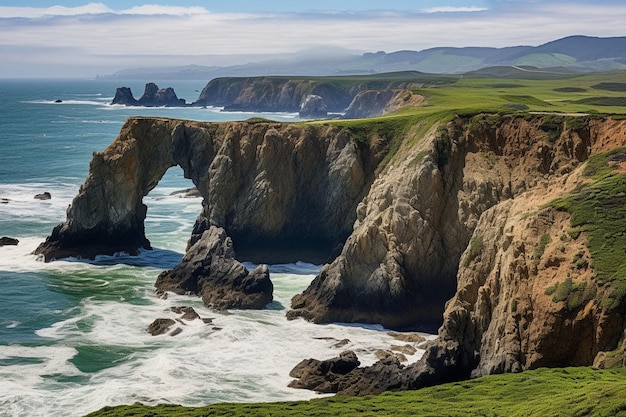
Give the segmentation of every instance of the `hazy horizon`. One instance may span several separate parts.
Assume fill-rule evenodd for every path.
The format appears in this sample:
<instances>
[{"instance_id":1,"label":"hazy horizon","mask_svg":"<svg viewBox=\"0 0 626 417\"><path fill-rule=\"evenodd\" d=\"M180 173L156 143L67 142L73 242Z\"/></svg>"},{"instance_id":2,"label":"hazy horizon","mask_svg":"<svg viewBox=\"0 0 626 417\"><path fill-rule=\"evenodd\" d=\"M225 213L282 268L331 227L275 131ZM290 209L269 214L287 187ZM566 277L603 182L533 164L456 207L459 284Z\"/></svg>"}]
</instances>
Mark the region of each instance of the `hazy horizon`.
<instances>
[{"instance_id":1,"label":"hazy horizon","mask_svg":"<svg viewBox=\"0 0 626 417\"><path fill-rule=\"evenodd\" d=\"M76 1L25 0L8 2L0 8L0 78L92 78L130 68L196 65L207 66L227 66L263 61L274 58L288 58L306 51L343 51L357 55L367 52L410 50L418 51L435 47L501 47L525 45L535 46L567 36L578 35L609 37L624 35L623 22L626 18L626 5L614 0L594 2L552 0L540 3L532 0L507 1L485 0L474 1L452 0L446 2L426 1L390 0L383 3L371 1L318 1L314 9L304 4L277 0L262 3L242 0L216 4L206 1L150 1L148 5L141 1L106 0L99 3Z\"/></svg>"}]
</instances>

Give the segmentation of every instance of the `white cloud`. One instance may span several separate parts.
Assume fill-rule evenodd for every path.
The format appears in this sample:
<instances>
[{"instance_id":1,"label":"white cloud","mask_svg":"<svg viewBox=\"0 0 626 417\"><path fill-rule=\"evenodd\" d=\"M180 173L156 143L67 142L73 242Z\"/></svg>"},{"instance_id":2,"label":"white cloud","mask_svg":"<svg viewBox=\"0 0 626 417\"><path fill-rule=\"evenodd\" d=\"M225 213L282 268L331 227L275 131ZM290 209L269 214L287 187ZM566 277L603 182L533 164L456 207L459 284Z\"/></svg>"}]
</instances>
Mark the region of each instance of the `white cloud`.
<instances>
[{"instance_id":1,"label":"white cloud","mask_svg":"<svg viewBox=\"0 0 626 417\"><path fill-rule=\"evenodd\" d=\"M183 7L171 6L149 5L142 5L119 11L119 14L144 15L162 15L179 16L203 14L209 13L204 7Z\"/></svg>"},{"instance_id":2,"label":"white cloud","mask_svg":"<svg viewBox=\"0 0 626 417\"><path fill-rule=\"evenodd\" d=\"M55 6L45 8L23 7L12 7L0 6L0 18L17 18L34 19L43 17L62 16L76 16L94 14L112 13L113 11L105 5L101 3L90 3L84 6L73 7Z\"/></svg>"},{"instance_id":3,"label":"white cloud","mask_svg":"<svg viewBox=\"0 0 626 417\"><path fill-rule=\"evenodd\" d=\"M43 69L51 55L71 66L73 62L93 63L91 74L98 73L104 59L119 60L121 66L141 66L143 57L150 56L150 61L154 66L162 55L164 65L185 64L217 65L221 62L202 60L205 55L254 55L290 53L313 48L328 47L343 48L365 52L383 50L388 52L406 49L419 50L437 46L491 46L536 45L569 35L580 34L595 36L626 36L623 23L626 19L626 5L604 4L583 5L574 3L497 2L488 10L478 8L438 8L423 12L372 11L364 12L241 14L214 13L201 7L184 7L148 5L115 11L100 3L93 3L80 7L26 8L0 7L0 46L12 53L0 53L0 77L11 75L3 72L3 68L15 68L19 62L34 62L39 58ZM31 51L48 49L51 54L37 55Z\"/></svg>"},{"instance_id":4,"label":"white cloud","mask_svg":"<svg viewBox=\"0 0 626 417\"><path fill-rule=\"evenodd\" d=\"M423 10L424 13L447 13L470 12L477 12L489 10L487 9L489 8L470 6L472 7L461 7L447 6L438 7L428 8Z\"/></svg>"}]
</instances>

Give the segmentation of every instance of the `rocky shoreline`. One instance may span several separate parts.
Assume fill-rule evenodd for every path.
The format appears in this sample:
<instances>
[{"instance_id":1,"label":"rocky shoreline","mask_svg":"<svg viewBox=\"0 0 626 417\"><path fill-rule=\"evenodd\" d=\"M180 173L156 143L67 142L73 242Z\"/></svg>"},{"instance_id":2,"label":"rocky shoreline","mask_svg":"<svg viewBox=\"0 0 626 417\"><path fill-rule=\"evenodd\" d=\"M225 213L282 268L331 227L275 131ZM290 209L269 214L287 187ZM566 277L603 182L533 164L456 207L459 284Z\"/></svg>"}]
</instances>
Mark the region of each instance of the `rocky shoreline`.
<instances>
[{"instance_id":1,"label":"rocky shoreline","mask_svg":"<svg viewBox=\"0 0 626 417\"><path fill-rule=\"evenodd\" d=\"M373 130L362 136L347 126L297 125L271 122L205 123L156 118L128 119L116 140L103 152L94 154L87 180L69 208L66 219L36 251L47 259L150 248L142 227L146 212L142 200L170 166L180 165L204 200L182 264L158 277L157 290L196 293L213 309L258 308L271 300L271 281L264 265L250 272L241 265L242 254L265 253L268 264L280 260L306 260L321 256L330 259L306 291L294 297L288 318L304 318L318 323L339 322L377 323L392 329L440 328L438 338L428 344L421 361L405 366L393 355L363 369L349 352L335 360L314 362L293 371L296 378L314 374L326 391L357 395L420 387L495 373L514 372L546 366L590 365L604 352L616 349L624 333L624 298L608 309L608 302L616 297L610 286L600 285L590 267L573 259L591 260L584 233L571 234L570 214L544 205L588 182L583 165L593 156L626 145L626 121L600 117L575 122L553 116L474 115L431 125L411 124L386 137ZM554 298L548 290L570 279L570 287L594 289L575 304Z\"/></svg>"},{"instance_id":2,"label":"rocky shoreline","mask_svg":"<svg viewBox=\"0 0 626 417\"><path fill-rule=\"evenodd\" d=\"M325 119L330 118L345 118L349 119L379 116L392 112L404 107L423 105L425 98L412 92L411 88L421 86L417 83L406 80L386 82L382 85L365 82L348 87L339 87L331 83L318 82L307 79L298 80L268 77L251 77L249 78L231 78L211 80L202 91L196 101L188 104L185 99L178 98L173 88L169 87L161 89L154 83L147 83L143 95L137 100L129 87L118 87L111 104L130 106L161 107L221 107L225 111L276 112L297 112L301 118Z\"/></svg>"}]
</instances>

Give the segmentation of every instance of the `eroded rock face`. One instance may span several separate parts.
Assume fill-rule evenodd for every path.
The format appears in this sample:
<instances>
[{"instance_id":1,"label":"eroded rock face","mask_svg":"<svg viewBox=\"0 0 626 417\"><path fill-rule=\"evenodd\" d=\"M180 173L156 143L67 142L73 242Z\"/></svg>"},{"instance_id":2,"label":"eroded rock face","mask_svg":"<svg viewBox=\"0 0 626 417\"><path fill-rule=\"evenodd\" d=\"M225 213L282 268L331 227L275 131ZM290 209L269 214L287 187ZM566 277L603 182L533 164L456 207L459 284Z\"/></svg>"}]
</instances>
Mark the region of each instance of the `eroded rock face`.
<instances>
[{"instance_id":1,"label":"eroded rock face","mask_svg":"<svg viewBox=\"0 0 626 417\"><path fill-rule=\"evenodd\" d=\"M328 110L323 98L318 95L307 95L303 101L300 106L299 116L305 118L323 118L328 116Z\"/></svg>"},{"instance_id":2,"label":"eroded rock face","mask_svg":"<svg viewBox=\"0 0 626 417\"><path fill-rule=\"evenodd\" d=\"M186 100L178 98L173 88L169 87L161 89L154 83L147 83L143 94L139 100L135 99L130 88L126 87L121 87L117 88L115 96L111 104L116 104L130 106L161 107L183 107L187 105Z\"/></svg>"},{"instance_id":3,"label":"eroded rock face","mask_svg":"<svg viewBox=\"0 0 626 417\"><path fill-rule=\"evenodd\" d=\"M165 271L158 276L155 286L162 292L170 291L182 294L193 293L201 297L207 306L219 310L232 308L245 309L261 309L272 301L273 286L269 276L267 265L261 265L249 272L241 263L236 260L231 239L227 236L224 229L211 226L187 251L181 263L172 270Z\"/></svg>"},{"instance_id":4,"label":"eroded rock face","mask_svg":"<svg viewBox=\"0 0 626 417\"><path fill-rule=\"evenodd\" d=\"M378 116L393 112L405 107L413 107L423 105L426 101L422 95L415 94L410 90L384 89L386 90L367 90L359 92L354 98L345 112L344 117L349 119L356 118L364 118Z\"/></svg>"},{"instance_id":5,"label":"eroded rock face","mask_svg":"<svg viewBox=\"0 0 626 417\"><path fill-rule=\"evenodd\" d=\"M472 230L459 218L457 195L462 186L463 143L459 141L440 145L431 140L419 144L409 150L407 156L386 170L373 184L369 193L357 207L357 217L352 235L348 238L339 257L324 267L307 290L293 298L289 317L301 316L316 322L329 322L336 321L380 323L389 328L401 328L418 325L433 330L440 322L445 302L454 294L458 258L467 245Z\"/></svg>"},{"instance_id":6,"label":"eroded rock face","mask_svg":"<svg viewBox=\"0 0 626 417\"><path fill-rule=\"evenodd\" d=\"M374 251L357 253L359 241L369 242L364 247L381 248L373 270L387 266L385 256L399 246L385 243L403 235L403 254L411 241L416 242L419 238L405 238L412 228L403 221L411 215L420 216L410 223L434 225L434 231L442 230L427 209L439 210L446 227L455 226L460 246L449 240L440 246L450 254L461 247L462 256L453 262L457 265L455 294L446 304L438 339L429 343L422 361L405 367L387 364L374 374L371 367L353 371L352 376L362 372L359 384L372 385L385 380L375 375L397 374L401 385L389 380L383 390L415 388L494 373L517 372L544 366L573 366L607 362L601 352L615 349L624 329L624 298L617 308L605 308L611 291L598 284L591 267L593 260L588 250L584 234L572 237L569 214L542 206L589 181L581 175L584 161L594 153L625 145L626 139L625 122L591 120L585 127L569 130L562 125L550 132L540 119L475 117L468 123L448 127L449 152L436 158L441 183L451 185L450 178L458 178L452 197L444 203L430 202L412 214L404 210L403 215L381 217L377 211L365 211L368 215L358 217L353 235L349 238L340 257L324 268L308 290L293 299L294 313L318 321L364 317L365 308L357 310L359 303L341 304L346 294L364 294L363 283L348 267L371 257ZM390 283L402 276L419 283L404 262L382 283ZM364 202L382 192L377 188L393 184L394 167L385 171L392 181L376 181ZM440 199L447 187L435 188L425 187L432 199ZM421 265L438 265L436 252L420 259ZM372 207L391 207L391 213L401 211L400 199L391 204L377 204ZM359 235L359 228L366 223L373 231ZM456 201L453 214L445 215L445 208ZM565 295L552 295L563 284L566 289ZM404 183L417 181L405 171ZM444 135L434 136L434 149L441 149L436 145ZM368 390L353 392L339 387L339 393L373 392ZM417 170L424 170L429 161L426 157ZM446 177L448 170L457 171L457 177ZM434 236L424 229L417 236ZM413 310L420 309L416 295ZM392 195L402 197L396 187ZM394 231L394 223L404 225ZM373 239L367 235L385 237Z\"/></svg>"},{"instance_id":7,"label":"eroded rock face","mask_svg":"<svg viewBox=\"0 0 626 417\"><path fill-rule=\"evenodd\" d=\"M377 162L382 158L385 148L378 143L370 146L353 138L343 129L328 127L302 127L272 122L228 123L201 123L166 119L134 118L127 121L116 140L103 152L94 154L88 177L67 212L67 220L55 228L49 238L35 250L49 261L70 256L92 258L99 254L135 253L141 248L151 248L143 230L147 209L142 200L156 185L167 169L175 165L181 166L186 177L191 179L203 199L201 211L188 244L188 251L182 264L159 279L158 288L164 291L191 292L202 296L207 304L217 308L258 307L271 301L271 285L266 281L267 270L248 271L235 259L271 263L293 262L299 260L320 263L331 258L350 232L355 218L355 207L369 189ZM233 294L227 296L222 278L232 285Z\"/></svg>"}]
</instances>

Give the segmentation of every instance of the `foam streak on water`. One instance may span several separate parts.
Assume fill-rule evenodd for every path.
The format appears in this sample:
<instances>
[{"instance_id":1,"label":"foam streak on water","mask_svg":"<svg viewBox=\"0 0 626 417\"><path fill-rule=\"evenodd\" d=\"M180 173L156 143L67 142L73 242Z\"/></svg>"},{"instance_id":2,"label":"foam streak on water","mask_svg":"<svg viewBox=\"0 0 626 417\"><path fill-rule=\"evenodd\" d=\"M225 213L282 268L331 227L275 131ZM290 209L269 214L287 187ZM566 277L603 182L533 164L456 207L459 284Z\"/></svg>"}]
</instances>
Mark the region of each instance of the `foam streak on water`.
<instances>
[{"instance_id":1,"label":"foam streak on water","mask_svg":"<svg viewBox=\"0 0 626 417\"><path fill-rule=\"evenodd\" d=\"M346 349L354 349L364 366L375 362L375 350L399 344L383 328L336 324L319 326L300 320L289 321L284 317L292 296L306 289L320 267L301 263L271 267L275 301L263 311L233 311L226 315L207 310L198 297L170 295L167 299L156 297L153 285L159 273L179 263L196 217L201 208L201 198L184 198L172 193L192 186L179 168L169 170L159 184L144 200L148 207L145 231L155 250L142 252L139 256L102 256L88 263L73 259L44 264L31 254L57 224L65 219L65 212L85 178L92 152L102 150L113 140L127 116L150 115L206 120L233 120L259 116L291 121L296 115L227 114L215 109L189 108L131 108L107 105L120 81L7 82L0 80L0 236L18 237L20 245L0 247L0 416L80 416L108 405L142 402L147 404L168 403L200 405L226 401L272 401L314 398L315 393L288 388L290 370L304 358L330 359ZM204 318L214 319L210 325L198 320L178 324L183 330L178 336L151 336L146 329L157 318L177 318L172 306L191 306ZM190 82L173 85L179 96L193 102L204 83ZM50 191L52 200L35 200L34 195ZM131 84L136 95L143 90L143 84ZM419 352L408 357L412 362L420 356ZM162 88L173 84L158 83Z\"/></svg>"}]
</instances>

